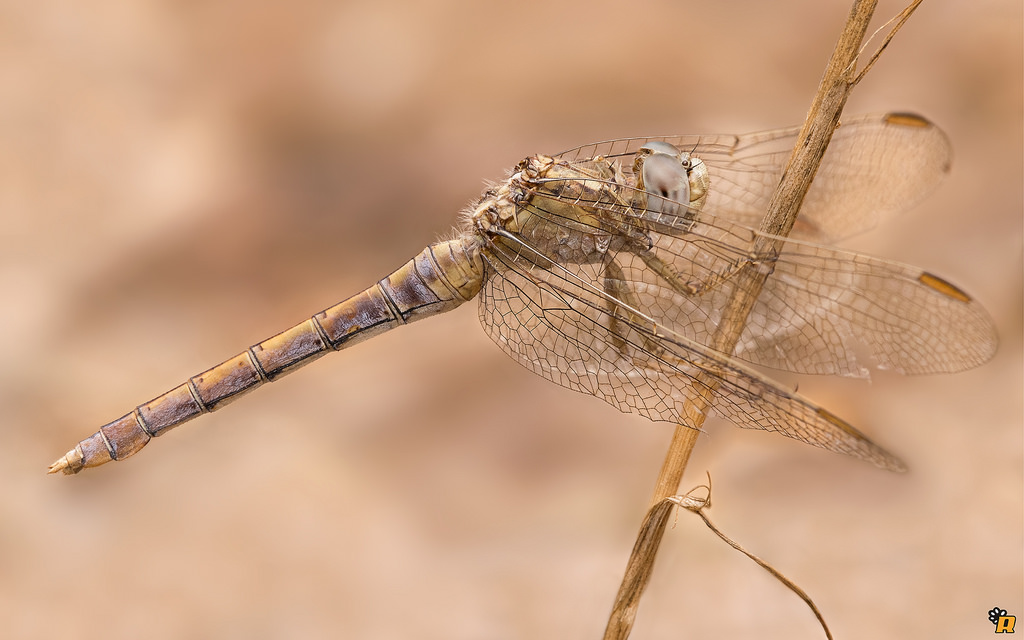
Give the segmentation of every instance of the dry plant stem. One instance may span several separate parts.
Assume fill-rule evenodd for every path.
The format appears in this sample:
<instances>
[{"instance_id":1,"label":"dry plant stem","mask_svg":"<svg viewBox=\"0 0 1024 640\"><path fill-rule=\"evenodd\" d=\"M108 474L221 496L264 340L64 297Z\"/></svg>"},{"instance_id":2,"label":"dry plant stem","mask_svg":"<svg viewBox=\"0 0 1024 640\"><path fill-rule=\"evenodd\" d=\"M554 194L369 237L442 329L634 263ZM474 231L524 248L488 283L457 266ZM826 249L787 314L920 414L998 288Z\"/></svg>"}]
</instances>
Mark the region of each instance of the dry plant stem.
<instances>
[{"instance_id":1,"label":"dry plant stem","mask_svg":"<svg viewBox=\"0 0 1024 640\"><path fill-rule=\"evenodd\" d=\"M864 75L856 75L856 64L877 0L855 0L841 35L826 69L780 183L770 202L760 230L766 235L758 237L751 253L757 256L775 255L795 222L797 214L833 134L850 91ZM605 640L621 640L627 638L631 630L640 597L649 579L668 516L668 508L662 513L663 499L676 493L692 448L712 402L716 382L712 375L699 375L692 385L693 392L684 405L684 421L678 425L657 482L650 509L632 553L604 635ZM748 264L736 274L735 291L709 344L714 350L731 355L742 332L746 319L770 273L771 261L761 260ZM901 13L888 35L868 63L869 67L920 2L916 0Z\"/></svg>"},{"instance_id":2,"label":"dry plant stem","mask_svg":"<svg viewBox=\"0 0 1024 640\"><path fill-rule=\"evenodd\" d=\"M679 423L676 428L656 483L655 490L648 508L652 508L664 498L674 495L678 490L686 465L700 434L699 430Z\"/></svg>"},{"instance_id":3,"label":"dry plant stem","mask_svg":"<svg viewBox=\"0 0 1024 640\"><path fill-rule=\"evenodd\" d=\"M674 505L666 499L658 502L649 509L641 526L621 583L615 605L606 627L604 635L605 640L628 638L633 625L640 597L648 582L653 568L653 560L659 546Z\"/></svg>"}]
</instances>

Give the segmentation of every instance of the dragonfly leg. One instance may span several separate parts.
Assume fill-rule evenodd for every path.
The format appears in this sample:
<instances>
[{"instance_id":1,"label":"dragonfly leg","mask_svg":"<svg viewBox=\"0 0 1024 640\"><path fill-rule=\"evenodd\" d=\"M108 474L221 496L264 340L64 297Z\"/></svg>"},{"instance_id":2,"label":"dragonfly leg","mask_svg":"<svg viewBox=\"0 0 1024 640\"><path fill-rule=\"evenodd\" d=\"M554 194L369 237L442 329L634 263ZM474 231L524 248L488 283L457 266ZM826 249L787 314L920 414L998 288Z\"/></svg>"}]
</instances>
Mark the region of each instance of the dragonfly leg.
<instances>
[{"instance_id":1,"label":"dragonfly leg","mask_svg":"<svg viewBox=\"0 0 1024 640\"><path fill-rule=\"evenodd\" d=\"M628 293L622 270L614 261L610 260L605 264L603 286L605 292L608 296L605 303L609 306L608 313L609 333L612 345L622 358L627 358L626 343L623 333L626 328L619 319L620 307L617 301L624 300Z\"/></svg>"},{"instance_id":2,"label":"dragonfly leg","mask_svg":"<svg viewBox=\"0 0 1024 640\"><path fill-rule=\"evenodd\" d=\"M638 332L642 337L644 349L656 354L661 350L652 338L656 332L656 327L648 320L633 312L640 307L639 301L630 289L624 273L619 265L612 260L608 260L604 266L604 274L603 289L608 296L607 303L609 307L609 330L612 345L623 359L632 359L634 356L627 352L628 336L633 328L643 326L645 330Z\"/></svg>"},{"instance_id":3,"label":"dragonfly leg","mask_svg":"<svg viewBox=\"0 0 1024 640\"><path fill-rule=\"evenodd\" d=\"M686 280L671 264L664 261L650 250L636 252L644 263L663 279L678 293L688 296L700 296L715 289L723 283L730 279L751 261L746 259L740 260L730 263L724 271L712 273L705 279L697 280Z\"/></svg>"}]
</instances>

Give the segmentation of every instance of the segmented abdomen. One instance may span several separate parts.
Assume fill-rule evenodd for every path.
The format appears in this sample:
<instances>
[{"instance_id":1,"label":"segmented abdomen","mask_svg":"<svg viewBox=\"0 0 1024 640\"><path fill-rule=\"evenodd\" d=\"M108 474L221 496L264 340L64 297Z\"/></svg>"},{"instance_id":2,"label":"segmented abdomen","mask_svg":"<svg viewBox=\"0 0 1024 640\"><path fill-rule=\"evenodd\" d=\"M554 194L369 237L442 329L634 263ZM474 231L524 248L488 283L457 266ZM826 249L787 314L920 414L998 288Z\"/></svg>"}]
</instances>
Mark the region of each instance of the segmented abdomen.
<instances>
[{"instance_id":1,"label":"segmented abdomen","mask_svg":"<svg viewBox=\"0 0 1024 640\"><path fill-rule=\"evenodd\" d=\"M476 295L481 285L483 270L475 238L465 236L432 245L402 267L370 288L250 348L244 352L202 373L101 428L51 465L49 472L70 474L114 460L121 460L138 452L153 438L203 413L213 411L248 392L313 361L330 351L339 350L409 322L453 309Z\"/></svg>"}]
</instances>

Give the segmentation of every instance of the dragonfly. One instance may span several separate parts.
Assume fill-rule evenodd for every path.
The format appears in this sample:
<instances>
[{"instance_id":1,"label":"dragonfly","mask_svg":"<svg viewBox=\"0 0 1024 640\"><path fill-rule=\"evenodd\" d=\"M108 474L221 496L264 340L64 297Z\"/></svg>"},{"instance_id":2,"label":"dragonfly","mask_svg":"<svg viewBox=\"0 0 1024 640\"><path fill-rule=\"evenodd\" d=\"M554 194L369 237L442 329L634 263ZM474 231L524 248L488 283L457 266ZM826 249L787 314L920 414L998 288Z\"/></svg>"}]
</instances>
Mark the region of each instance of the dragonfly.
<instances>
[{"instance_id":1,"label":"dragonfly","mask_svg":"<svg viewBox=\"0 0 1024 640\"><path fill-rule=\"evenodd\" d=\"M551 156L529 156L464 212L457 233L432 245L373 286L199 374L102 427L52 464L48 472L70 474L134 455L152 439L319 358L408 323L446 312L478 297L479 320L490 339L521 365L558 385L602 399L622 411L658 421L682 422L684 402L698 393L711 400L708 412L743 428L771 431L891 470L904 470L903 462L842 419L764 373L765 367L799 373L867 377L871 368L909 374L959 372L990 360L998 344L993 324L983 307L959 287L926 270L825 245L865 230L922 200L951 168L951 148L947 136L932 122L915 114L889 113L856 117L838 126L789 238L767 237L757 229L796 139L798 127L741 135L691 135L618 139L586 145ZM731 353L709 346L728 301L747 285L737 274L751 267L767 275Z\"/></svg>"}]
</instances>

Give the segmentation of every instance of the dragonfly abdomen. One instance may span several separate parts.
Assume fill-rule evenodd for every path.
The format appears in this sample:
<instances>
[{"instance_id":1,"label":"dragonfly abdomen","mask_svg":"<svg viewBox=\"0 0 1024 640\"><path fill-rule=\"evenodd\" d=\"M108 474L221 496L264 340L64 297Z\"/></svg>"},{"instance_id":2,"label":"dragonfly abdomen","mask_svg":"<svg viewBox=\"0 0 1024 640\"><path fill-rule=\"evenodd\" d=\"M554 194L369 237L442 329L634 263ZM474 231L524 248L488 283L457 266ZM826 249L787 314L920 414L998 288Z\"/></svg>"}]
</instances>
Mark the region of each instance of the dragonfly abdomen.
<instances>
[{"instance_id":1,"label":"dragonfly abdomen","mask_svg":"<svg viewBox=\"0 0 1024 640\"><path fill-rule=\"evenodd\" d=\"M364 291L262 342L202 373L101 428L51 465L49 473L75 474L83 469L126 458L141 450L151 439L204 413L213 411L262 385L312 362L328 352L342 349L403 324L451 310L475 296L481 287L483 270L477 240L470 235L431 245L396 271Z\"/></svg>"}]
</instances>

